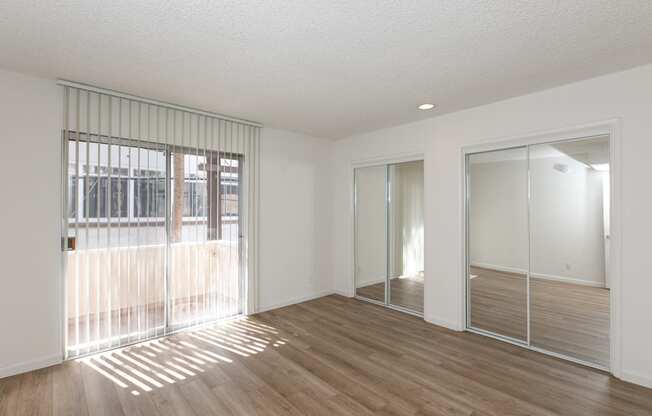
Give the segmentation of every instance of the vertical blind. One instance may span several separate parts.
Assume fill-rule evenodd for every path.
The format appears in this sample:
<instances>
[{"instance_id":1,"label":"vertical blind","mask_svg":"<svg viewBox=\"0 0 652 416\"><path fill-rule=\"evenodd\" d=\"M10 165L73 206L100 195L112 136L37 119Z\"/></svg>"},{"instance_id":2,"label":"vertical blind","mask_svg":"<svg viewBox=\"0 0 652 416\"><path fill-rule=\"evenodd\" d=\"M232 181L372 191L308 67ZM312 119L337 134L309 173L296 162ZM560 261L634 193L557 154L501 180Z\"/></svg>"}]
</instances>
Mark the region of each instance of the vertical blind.
<instances>
[{"instance_id":1,"label":"vertical blind","mask_svg":"<svg viewBox=\"0 0 652 416\"><path fill-rule=\"evenodd\" d=\"M120 346L169 333L178 329L255 310L256 304L257 226L260 162L260 125L77 84L62 82L64 106L62 137L63 141L63 237L66 308L66 355L72 357Z\"/></svg>"}]
</instances>

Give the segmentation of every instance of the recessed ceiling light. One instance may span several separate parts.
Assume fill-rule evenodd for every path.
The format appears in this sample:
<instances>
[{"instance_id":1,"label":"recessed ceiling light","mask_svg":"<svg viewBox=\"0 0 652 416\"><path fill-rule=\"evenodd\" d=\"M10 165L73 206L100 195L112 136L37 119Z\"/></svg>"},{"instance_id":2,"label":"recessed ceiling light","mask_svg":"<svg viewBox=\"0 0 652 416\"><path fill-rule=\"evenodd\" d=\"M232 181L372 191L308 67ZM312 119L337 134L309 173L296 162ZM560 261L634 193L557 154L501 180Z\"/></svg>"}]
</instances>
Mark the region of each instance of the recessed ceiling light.
<instances>
[{"instance_id":1,"label":"recessed ceiling light","mask_svg":"<svg viewBox=\"0 0 652 416\"><path fill-rule=\"evenodd\" d=\"M430 110L434 108L436 106L433 104L429 103L425 103L418 106L418 109L423 110Z\"/></svg>"}]
</instances>

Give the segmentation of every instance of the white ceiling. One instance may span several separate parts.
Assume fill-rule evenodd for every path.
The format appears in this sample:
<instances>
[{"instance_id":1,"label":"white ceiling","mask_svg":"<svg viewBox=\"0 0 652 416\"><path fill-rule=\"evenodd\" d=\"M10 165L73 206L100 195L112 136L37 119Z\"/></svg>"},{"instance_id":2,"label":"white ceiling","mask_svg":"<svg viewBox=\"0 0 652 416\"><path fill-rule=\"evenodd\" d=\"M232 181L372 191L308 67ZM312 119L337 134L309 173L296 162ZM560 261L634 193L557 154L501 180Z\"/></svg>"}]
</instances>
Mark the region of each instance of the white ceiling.
<instances>
[{"instance_id":1,"label":"white ceiling","mask_svg":"<svg viewBox=\"0 0 652 416\"><path fill-rule=\"evenodd\" d=\"M332 139L428 117L643 64L652 61L652 0L545 0L538 1L436 0L304 0L300 1L260 0L217 1L89 0L52 1L0 0L0 67L48 77L68 79L253 120L272 126ZM419 112L415 107L422 102L438 103L437 111Z\"/></svg>"}]
</instances>

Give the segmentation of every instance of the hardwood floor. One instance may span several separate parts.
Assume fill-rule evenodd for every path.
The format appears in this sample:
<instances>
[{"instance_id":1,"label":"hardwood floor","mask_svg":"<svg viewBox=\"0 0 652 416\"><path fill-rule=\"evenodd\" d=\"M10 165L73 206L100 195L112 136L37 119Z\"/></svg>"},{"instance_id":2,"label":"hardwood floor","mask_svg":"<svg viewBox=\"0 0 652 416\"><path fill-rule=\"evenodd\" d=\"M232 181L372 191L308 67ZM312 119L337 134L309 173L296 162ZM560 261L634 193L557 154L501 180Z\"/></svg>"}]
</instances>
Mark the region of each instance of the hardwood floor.
<instances>
[{"instance_id":1,"label":"hardwood floor","mask_svg":"<svg viewBox=\"0 0 652 416\"><path fill-rule=\"evenodd\" d=\"M559 353L603 366L609 367L609 318L610 302L608 289L573 284L541 279L531 278L531 345L550 351ZM526 276L473 267L470 274L477 276L471 279L471 322L474 327L523 340L527 338L526 285Z\"/></svg>"},{"instance_id":2,"label":"hardwood floor","mask_svg":"<svg viewBox=\"0 0 652 416\"><path fill-rule=\"evenodd\" d=\"M424 280L422 275L416 276L402 278L395 278L390 280L390 304L401 306L423 314L424 284ZM384 295L385 283L379 283L357 288L356 291L357 295L384 302Z\"/></svg>"},{"instance_id":3,"label":"hardwood floor","mask_svg":"<svg viewBox=\"0 0 652 416\"><path fill-rule=\"evenodd\" d=\"M471 274L470 285L470 295L471 301L470 316L471 326L520 340L527 340L527 288L525 276L512 273L499 272L492 270L473 267L469 269Z\"/></svg>"},{"instance_id":4,"label":"hardwood floor","mask_svg":"<svg viewBox=\"0 0 652 416\"><path fill-rule=\"evenodd\" d=\"M570 415L584 416L607 415L639 416L652 414L652 390L620 381L600 371L577 365L475 334L455 332L429 324L419 318L360 301L334 295L223 324L85 358L29 373L0 380L0 415L236 415L528 415L537 416Z\"/></svg>"}]
</instances>

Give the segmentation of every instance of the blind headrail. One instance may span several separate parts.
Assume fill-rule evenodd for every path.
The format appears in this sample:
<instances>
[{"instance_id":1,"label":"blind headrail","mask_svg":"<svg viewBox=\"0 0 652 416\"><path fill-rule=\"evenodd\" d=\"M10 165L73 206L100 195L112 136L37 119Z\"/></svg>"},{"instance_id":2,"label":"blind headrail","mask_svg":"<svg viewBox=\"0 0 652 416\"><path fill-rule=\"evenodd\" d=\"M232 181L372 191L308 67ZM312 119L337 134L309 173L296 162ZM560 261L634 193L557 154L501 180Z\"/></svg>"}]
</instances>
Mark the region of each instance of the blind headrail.
<instances>
[{"instance_id":1,"label":"blind headrail","mask_svg":"<svg viewBox=\"0 0 652 416\"><path fill-rule=\"evenodd\" d=\"M256 127L264 127L261 123L244 119L236 118L220 114L165 102L125 93L109 89L97 87L90 85L62 79L58 79L56 84L63 86L71 87L100 94L141 102L181 111L200 115L251 126Z\"/></svg>"}]
</instances>

